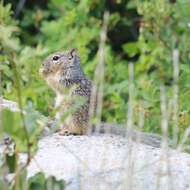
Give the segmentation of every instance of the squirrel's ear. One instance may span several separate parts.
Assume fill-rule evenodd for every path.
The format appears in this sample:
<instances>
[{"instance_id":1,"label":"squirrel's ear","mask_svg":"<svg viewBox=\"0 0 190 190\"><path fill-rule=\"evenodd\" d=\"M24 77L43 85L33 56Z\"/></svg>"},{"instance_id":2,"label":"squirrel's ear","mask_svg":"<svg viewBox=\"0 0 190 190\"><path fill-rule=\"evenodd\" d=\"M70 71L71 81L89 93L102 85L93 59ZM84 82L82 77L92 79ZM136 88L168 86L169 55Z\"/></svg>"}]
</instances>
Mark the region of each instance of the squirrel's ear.
<instances>
[{"instance_id":1,"label":"squirrel's ear","mask_svg":"<svg viewBox=\"0 0 190 190\"><path fill-rule=\"evenodd\" d=\"M74 48L70 50L68 54L69 55L69 59L71 59L75 57L77 53L77 49Z\"/></svg>"}]
</instances>

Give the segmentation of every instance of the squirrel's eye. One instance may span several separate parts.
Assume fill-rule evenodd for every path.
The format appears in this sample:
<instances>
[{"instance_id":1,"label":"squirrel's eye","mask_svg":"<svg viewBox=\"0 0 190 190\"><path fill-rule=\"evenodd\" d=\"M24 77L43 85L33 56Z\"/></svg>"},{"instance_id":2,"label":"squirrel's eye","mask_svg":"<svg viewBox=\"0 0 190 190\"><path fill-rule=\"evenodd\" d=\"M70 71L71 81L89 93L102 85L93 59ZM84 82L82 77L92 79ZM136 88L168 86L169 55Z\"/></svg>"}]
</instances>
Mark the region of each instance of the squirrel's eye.
<instances>
[{"instance_id":1,"label":"squirrel's eye","mask_svg":"<svg viewBox=\"0 0 190 190\"><path fill-rule=\"evenodd\" d=\"M55 55L53 58L54 61L57 61L59 58L59 56Z\"/></svg>"}]
</instances>

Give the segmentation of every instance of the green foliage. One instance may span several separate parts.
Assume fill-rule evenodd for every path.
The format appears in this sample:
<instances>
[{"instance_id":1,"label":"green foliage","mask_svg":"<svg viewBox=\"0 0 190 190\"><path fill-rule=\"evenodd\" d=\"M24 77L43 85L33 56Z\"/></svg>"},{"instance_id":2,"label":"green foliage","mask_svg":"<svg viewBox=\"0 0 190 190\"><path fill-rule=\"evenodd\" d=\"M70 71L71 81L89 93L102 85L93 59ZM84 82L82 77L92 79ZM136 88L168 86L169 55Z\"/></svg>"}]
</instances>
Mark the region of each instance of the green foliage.
<instances>
[{"instance_id":1,"label":"green foliage","mask_svg":"<svg viewBox=\"0 0 190 190\"><path fill-rule=\"evenodd\" d=\"M29 182L28 189L31 190L52 190L56 189L59 190L63 190L64 188L64 182L61 180L57 180L53 177L51 177L51 176L46 179L43 173L37 173L35 176L30 178L28 184Z\"/></svg>"},{"instance_id":2,"label":"green foliage","mask_svg":"<svg viewBox=\"0 0 190 190\"><path fill-rule=\"evenodd\" d=\"M188 23L189 13L186 8L190 6L190 4L186 1L178 1L173 4L163 0L161 0L154 3L150 1L141 2L143 1L136 1L137 9L139 14L143 16L139 39L137 45L138 49L140 49L140 56L138 62L138 70L137 74L140 75L139 79L140 83L142 82L142 77L146 79L150 86L146 89L146 87L140 91L141 96L147 100L151 100L151 94L153 100L159 101L159 87L160 83L164 83L167 87L168 94L168 98L171 99L172 97L173 72L172 59L172 52L174 49L178 49L180 54L179 60L180 64L179 89L179 100L180 112L184 112L189 113L189 106L185 107L183 103L188 104L190 89L186 87L189 76L189 46L188 40L190 36ZM183 123L179 118L180 122L180 126L184 129L189 121L189 120ZM157 110L157 105L154 103L153 105L155 110ZM147 91L147 96L142 94ZM184 76L188 77L185 80ZM143 86L140 84L139 88ZM185 67L185 69L181 68Z\"/></svg>"}]
</instances>

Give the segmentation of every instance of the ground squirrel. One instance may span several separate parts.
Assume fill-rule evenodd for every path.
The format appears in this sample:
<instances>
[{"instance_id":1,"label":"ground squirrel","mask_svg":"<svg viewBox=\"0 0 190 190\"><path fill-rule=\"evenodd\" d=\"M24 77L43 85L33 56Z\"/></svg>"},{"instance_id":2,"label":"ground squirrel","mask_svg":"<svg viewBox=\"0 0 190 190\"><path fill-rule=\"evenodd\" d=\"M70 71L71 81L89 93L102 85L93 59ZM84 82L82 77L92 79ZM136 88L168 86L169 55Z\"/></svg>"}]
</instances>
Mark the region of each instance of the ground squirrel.
<instances>
[{"instance_id":1,"label":"ground squirrel","mask_svg":"<svg viewBox=\"0 0 190 190\"><path fill-rule=\"evenodd\" d=\"M87 79L83 72L81 68L80 61L79 57L78 57L75 49L71 49L70 51L58 52L52 54L45 59L43 63L43 67L40 70L41 75L44 77L48 84L54 91L56 93L56 97L55 106L58 111L56 115L57 119L64 116L64 114L70 110L70 114L65 118L62 125L61 124L61 129L60 133L64 135L75 134L81 135L87 133L87 128L89 116L88 115L90 101L91 87L91 81ZM81 106L79 101L83 102Z\"/></svg>"},{"instance_id":2,"label":"ground squirrel","mask_svg":"<svg viewBox=\"0 0 190 190\"><path fill-rule=\"evenodd\" d=\"M56 114L56 118L61 118L72 106L77 108L65 118L61 126L60 133L63 135L67 135L74 134L79 135L86 134L88 129L89 119L89 110L90 100L92 85L91 81L87 79L81 67L80 60L75 49L70 49L72 50L61 52L57 52L52 54L45 59L40 70L41 74L47 82L49 86L53 89L56 94L56 98L55 107L60 111ZM160 139L157 135L144 133L135 131L128 131L127 133L131 135L135 140L139 137L142 143L149 144L156 147L160 145ZM118 135L126 135L126 129L110 124L103 124L100 129L100 133L109 132ZM84 98L84 104L77 106L79 107L75 106L78 102L77 98Z\"/></svg>"}]
</instances>

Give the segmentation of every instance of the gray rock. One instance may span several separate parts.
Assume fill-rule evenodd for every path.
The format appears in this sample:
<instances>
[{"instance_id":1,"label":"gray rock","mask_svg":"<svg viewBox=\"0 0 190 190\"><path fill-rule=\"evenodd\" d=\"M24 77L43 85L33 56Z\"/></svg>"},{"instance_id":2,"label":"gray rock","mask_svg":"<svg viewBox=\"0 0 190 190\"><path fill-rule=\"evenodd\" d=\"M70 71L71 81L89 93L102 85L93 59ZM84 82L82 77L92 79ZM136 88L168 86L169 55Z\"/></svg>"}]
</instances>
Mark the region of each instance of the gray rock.
<instances>
[{"instance_id":1,"label":"gray rock","mask_svg":"<svg viewBox=\"0 0 190 190\"><path fill-rule=\"evenodd\" d=\"M13 112L17 112L20 111L19 108L18 104L16 102L4 99L1 97L0 98L0 111L3 109L8 109Z\"/></svg>"},{"instance_id":2,"label":"gray rock","mask_svg":"<svg viewBox=\"0 0 190 190\"><path fill-rule=\"evenodd\" d=\"M155 190L159 189L164 190L170 189L175 190L185 190L190 189L190 155L170 149L166 150L167 149L154 148L150 146L134 142L131 142L124 138L117 136L106 135L98 136L60 136L57 134L46 137L39 142L39 148L37 153L28 168L28 178L39 172L44 172L46 176L54 176L58 179L64 179L67 185L65 190L76 190L80 189L85 190L124 190L128 189L143 190Z\"/></svg>"}]
</instances>

